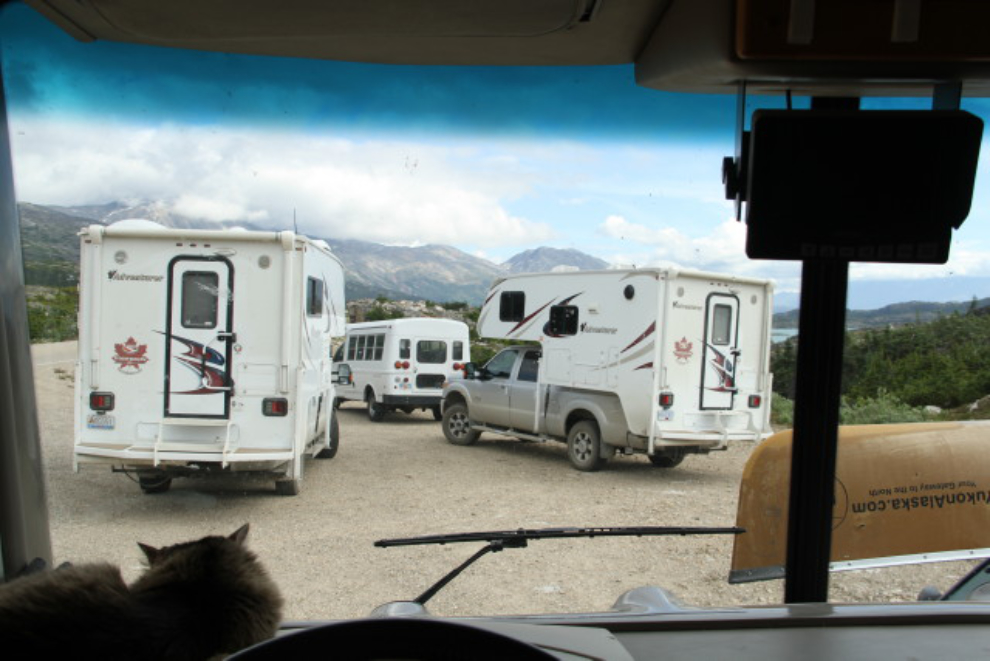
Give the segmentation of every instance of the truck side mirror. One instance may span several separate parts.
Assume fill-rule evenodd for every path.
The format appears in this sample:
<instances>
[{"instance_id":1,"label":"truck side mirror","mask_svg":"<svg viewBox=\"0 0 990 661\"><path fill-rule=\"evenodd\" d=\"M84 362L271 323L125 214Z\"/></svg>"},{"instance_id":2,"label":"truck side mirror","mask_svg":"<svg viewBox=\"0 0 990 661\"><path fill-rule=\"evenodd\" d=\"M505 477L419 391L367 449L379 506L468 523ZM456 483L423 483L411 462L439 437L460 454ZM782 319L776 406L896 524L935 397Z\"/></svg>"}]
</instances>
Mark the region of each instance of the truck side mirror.
<instances>
[{"instance_id":1,"label":"truck side mirror","mask_svg":"<svg viewBox=\"0 0 990 661\"><path fill-rule=\"evenodd\" d=\"M337 369L337 376L336 383L339 385L350 385L351 381L351 368L347 365L340 365Z\"/></svg>"},{"instance_id":2,"label":"truck side mirror","mask_svg":"<svg viewBox=\"0 0 990 661\"><path fill-rule=\"evenodd\" d=\"M469 362L464 365L464 377L467 379L476 379L476 367L473 362Z\"/></svg>"}]
</instances>

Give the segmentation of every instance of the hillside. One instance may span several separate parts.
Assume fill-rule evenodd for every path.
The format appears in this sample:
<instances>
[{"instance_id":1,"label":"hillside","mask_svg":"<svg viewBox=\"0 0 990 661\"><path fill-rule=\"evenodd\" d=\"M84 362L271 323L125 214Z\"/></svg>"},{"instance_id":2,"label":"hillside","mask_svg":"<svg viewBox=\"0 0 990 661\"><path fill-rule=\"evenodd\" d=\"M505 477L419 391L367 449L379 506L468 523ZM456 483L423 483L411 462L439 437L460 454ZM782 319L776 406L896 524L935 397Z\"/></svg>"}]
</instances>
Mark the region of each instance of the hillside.
<instances>
[{"instance_id":1,"label":"hillside","mask_svg":"<svg viewBox=\"0 0 990 661\"><path fill-rule=\"evenodd\" d=\"M982 308L990 306L990 298L942 303L914 301L893 304L872 310L846 310L846 326L851 329L862 328L880 328L933 321L937 318L955 313L964 313L974 308ZM799 309L773 314L773 327L778 329L785 328L797 328L799 324Z\"/></svg>"}]
</instances>

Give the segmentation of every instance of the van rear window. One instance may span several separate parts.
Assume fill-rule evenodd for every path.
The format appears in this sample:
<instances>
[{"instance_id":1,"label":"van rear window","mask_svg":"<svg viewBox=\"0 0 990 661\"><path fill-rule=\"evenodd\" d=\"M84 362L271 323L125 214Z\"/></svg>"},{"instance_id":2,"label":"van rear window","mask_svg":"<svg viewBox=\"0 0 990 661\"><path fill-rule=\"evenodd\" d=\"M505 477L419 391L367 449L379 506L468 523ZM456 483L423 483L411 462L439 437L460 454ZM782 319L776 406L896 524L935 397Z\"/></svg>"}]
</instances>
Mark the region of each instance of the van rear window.
<instances>
[{"instance_id":1,"label":"van rear window","mask_svg":"<svg viewBox=\"0 0 990 661\"><path fill-rule=\"evenodd\" d=\"M441 364L446 362L447 350L446 342L435 340L422 340L417 343L416 356L416 360L421 363L432 364Z\"/></svg>"}]
</instances>

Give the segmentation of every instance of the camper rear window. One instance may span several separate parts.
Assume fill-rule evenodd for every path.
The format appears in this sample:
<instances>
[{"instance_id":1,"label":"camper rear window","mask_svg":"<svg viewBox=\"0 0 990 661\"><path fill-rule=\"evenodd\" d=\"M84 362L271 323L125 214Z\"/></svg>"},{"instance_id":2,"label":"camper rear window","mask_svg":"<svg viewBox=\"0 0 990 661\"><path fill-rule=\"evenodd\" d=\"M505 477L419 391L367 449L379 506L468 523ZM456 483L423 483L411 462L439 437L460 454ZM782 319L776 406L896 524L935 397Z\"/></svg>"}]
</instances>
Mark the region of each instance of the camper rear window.
<instances>
[{"instance_id":1,"label":"camper rear window","mask_svg":"<svg viewBox=\"0 0 990 661\"><path fill-rule=\"evenodd\" d=\"M515 292L502 292L500 300L500 320L507 322L515 322L522 321L525 316L525 292L517 291Z\"/></svg>"},{"instance_id":2,"label":"camper rear window","mask_svg":"<svg viewBox=\"0 0 990 661\"><path fill-rule=\"evenodd\" d=\"M578 328L578 321L579 315L577 306L552 306L550 310L549 321L549 325L550 334L557 336L563 336L576 335Z\"/></svg>"},{"instance_id":3,"label":"camper rear window","mask_svg":"<svg viewBox=\"0 0 990 661\"><path fill-rule=\"evenodd\" d=\"M445 362L447 351L446 342L435 340L422 340L417 343L417 351L416 360L421 363L434 364L441 364Z\"/></svg>"},{"instance_id":4,"label":"camper rear window","mask_svg":"<svg viewBox=\"0 0 990 661\"><path fill-rule=\"evenodd\" d=\"M182 326L186 328L213 328L217 326L218 296L219 275L214 272L196 272L190 271L183 274L182 279L182 303L181 308Z\"/></svg>"},{"instance_id":5,"label":"camper rear window","mask_svg":"<svg viewBox=\"0 0 990 661\"><path fill-rule=\"evenodd\" d=\"M307 315L317 317L323 315L323 290L324 284L322 280L313 277L309 277L307 283Z\"/></svg>"}]
</instances>

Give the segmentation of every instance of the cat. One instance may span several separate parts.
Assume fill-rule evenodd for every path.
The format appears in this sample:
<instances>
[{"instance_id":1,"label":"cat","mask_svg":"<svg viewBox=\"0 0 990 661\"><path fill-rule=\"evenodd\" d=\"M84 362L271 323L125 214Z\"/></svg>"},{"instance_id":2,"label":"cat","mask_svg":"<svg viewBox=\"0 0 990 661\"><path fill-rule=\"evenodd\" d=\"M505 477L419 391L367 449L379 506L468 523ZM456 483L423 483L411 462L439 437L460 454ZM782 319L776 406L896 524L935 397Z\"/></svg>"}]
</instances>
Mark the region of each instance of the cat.
<instances>
[{"instance_id":1,"label":"cat","mask_svg":"<svg viewBox=\"0 0 990 661\"><path fill-rule=\"evenodd\" d=\"M253 553L245 547L247 523L228 537L213 536L161 548L138 543L147 558L147 570L129 586L123 581L119 567L106 563L75 565L28 575L0 585L0 638L5 646L5 658L46 658L61 653L83 658L186 660L207 659L241 649L274 636L280 622L283 600L276 586Z\"/></svg>"}]
</instances>

